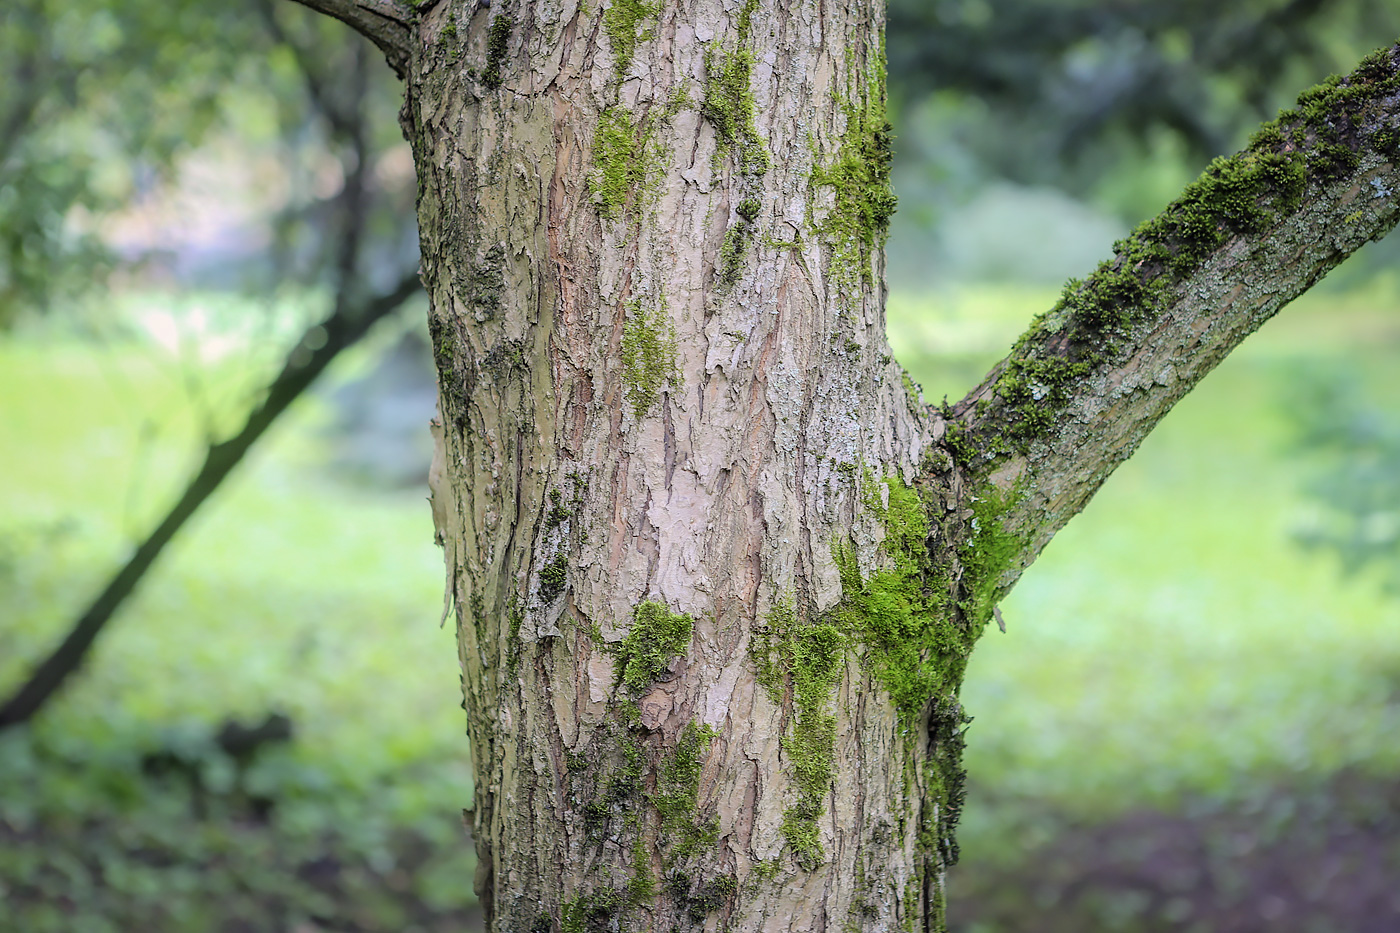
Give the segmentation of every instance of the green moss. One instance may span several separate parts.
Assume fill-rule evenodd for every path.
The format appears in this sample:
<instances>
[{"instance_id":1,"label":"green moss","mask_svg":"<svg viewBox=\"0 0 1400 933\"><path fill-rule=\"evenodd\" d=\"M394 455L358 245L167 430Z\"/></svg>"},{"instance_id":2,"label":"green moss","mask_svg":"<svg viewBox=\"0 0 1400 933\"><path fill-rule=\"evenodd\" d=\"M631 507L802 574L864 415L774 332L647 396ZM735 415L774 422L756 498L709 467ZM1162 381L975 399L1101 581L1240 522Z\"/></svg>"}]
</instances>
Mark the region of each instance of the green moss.
<instances>
[{"instance_id":1,"label":"green moss","mask_svg":"<svg viewBox=\"0 0 1400 933\"><path fill-rule=\"evenodd\" d=\"M907 371L901 370L901 379L908 403L912 409L917 410L922 407L922 390L918 383L913 379Z\"/></svg>"},{"instance_id":2,"label":"green moss","mask_svg":"<svg viewBox=\"0 0 1400 933\"><path fill-rule=\"evenodd\" d=\"M1117 245L1122 261L1113 263L1118 269L1132 270L1141 281L1144 268L1160 273L1162 265L1177 276L1189 275L1231 236L1258 233L1277 222L1280 216L1298 209L1307 183L1307 159L1298 151L1277 152L1248 150L1233 157L1219 157L1161 214L1141 225L1129 239Z\"/></svg>"},{"instance_id":3,"label":"green moss","mask_svg":"<svg viewBox=\"0 0 1400 933\"><path fill-rule=\"evenodd\" d=\"M562 492L557 488L550 491L551 508L546 517L546 528L551 529L557 528L570 518L573 510L565 507Z\"/></svg>"},{"instance_id":4,"label":"green moss","mask_svg":"<svg viewBox=\"0 0 1400 933\"><path fill-rule=\"evenodd\" d=\"M959 857L956 830L966 798L966 771L962 765L965 748L965 727L971 721L956 700L950 697L934 706L929 719L930 753L925 762L925 794L938 802L936 817L926 807L924 821L919 833L918 848L937 870L942 871L956 864Z\"/></svg>"},{"instance_id":5,"label":"green moss","mask_svg":"<svg viewBox=\"0 0 1400 933\"><path fill-rule=\"evenodd\" d=\"M1001 581L1014 562L1026 552L1027 542L1023 537L1008 532L1004 525L1004 517L1019 497L1019 493L1005 493L990 483L980 488L972 503L971 534L959 550L959 558L963 571L963 586L964 596L961 606L965 615L978 634L989 618L1002 592Z\"/></svg>"},{"instance_id":6,"label":"green moss","mask_svg":"<svg viewBox=\"0 0 1400 933\"><path fill-rule=\"evenodd\" d=\"M626 396L632 405L635 419L642 420L656 402L664 385L679 382L679 371L677 365L677 343L674 330L665 314L665 306L654 310L643 306L639 300L630 304L624 327L622 346L623 377Z\"/></svg>"},{"instance_id":7,"label":"green moss","mask_svg":"<svg viewBox=\"0 0 1400 933\"><path fill-rule=\"evenodd\" d=\"M731 874L723 874L707 880L687 896L684 907L690 920L702 922L708 914L722 908L734 898L738 890L737 877Z\"/></svg>"},{"instance_id":8,"label":"green moss","mask_svg":"<svg viewBox=\"0 0 1400 933\"><path fill-rule=\"evenodd\" d=\"M470 309L477 323L495 318L501 309L505 290L505 272L506 252L503 244L497 243L486 250L479 260L472 257L464 257L453 268L453 286L457 295Z\"/></svg>"},{"instance_id":9,"label":"green moss","mask_svg":"<svg viewBox=\"0 0 1400 933\"><path fill-rule=\"evenodd\" d=\"M1400 129L1389 127L1383 127L1375 132L1371 138L1371 144L1374 149L1393 164L1400 160Z\"/></svg>"},{"instance_id":10,"label":"green moss","mask_svg":"<svg viewBox=\"0 0 1400 933\"><path fill-rule=\"evenodd\" d=\"M514 6L510 3L501 3L496 14L491 21L487 39L487 55L485 64L481 73L481 81L489 89L497 89L503 84L503 68L514 23Z\"/></svg>"},{"instance_id":11,"label":"green moss","mask_svg":"<svg viewBox=\"0 0 1400 933\"><path fill-rule=\"evenodd\" d=\"M1367 146L1390 159L1400 157L1400 131L1376 118L1378 102L1400 93L1400 72L1389 49L1368 56L1349 77L1332 77L1302 94L1295 106L1258 130L1243 153L1216 159L1170 206L1115 245L1116 256L1083 282L1070 281L1059 303L1023 336L996 380L995 399L1002 410L982 419L973 436L949 436L945 444L957 459L984 474L1011 451L1028 452L1031 445L1046 439L1079 382L1104 366L1114 365L1133 344L1128 338L1134 329L1157 319L1178 293L1184 281L1233 237L1260 235L1300 208L1309 183L1327 183L1354 170Z\"/></svg>"},{"instance_id":12,"label":"green moss","mask_svg":"<svg viewBox=\"0 0 1400 933\"><path fill-rule=\"evenodd\" d=\"M745 197L736 207L737 220L727 231L721 247L716 270L716 280L724 285L733 285L738 281L743 270L746 255L754 238L756 219L761 209L761 205L757 198Z\"/></svg>"},{"instance_id":13,"label":"green moss","mask_svg":"<svg viewBox=\"0 0 1400 933\"><path fill-rule=\"evenodd\" d=\"M709 914L726 906L738 892L738 880L733 874L722 874L697 884L688 874L678 869L667 875L666 889L677 908L693 921L703 921Z\"/></svg>"},{"instance_id":14,"label":"green moss","mask_svg":"<svg viewBox=\"0 0 1400 933\"><path fill-rule=\"evenodd\" d=\"M1053 426L1053 413L1067 404L1075 383L1089 374L1102 355L1091 350L1078 355L1077 359L1055 356L1039 358L1011 358L996 385L996 392L1014 412L1014 418L1008 428L1008 434L1018 442L1018 447L1023 450L1035 439L1047 432Z\"/></svg>"},{"instance_id":15,"label":"green moss","mask_svg":"<svg viewBox=\"0 0 1400 933\"><path fill-rule=\"evenodd\" d=\"M450 19L448 23L441 29L440 37L443 41L450 42L455 42L457 35L457 27L455 19Z\"/></svg>"},{"instance_id":16,"label":"green moss","mask_svg":"<svg viewBox=\"0 0 1400 933\"><path fill-rule=\"evenodd\" d=\"M653 600L648 600L639 604L634 611L630 631L617 650L621 672L621 681L633 695L641 693L664 674L674 658L685 654L689 647L693 629L693 619L688 615L671 613L663 603Z\"/></svg>"},{"instance_id":17,"label":"green moss","mask_svg":"<svg viewBox=\"0 0 1400 933\"><path fill-rule=\"evenodd\" d=\"M658 891L656 879L652 871L651 862L643 836L639 834L633 843L632 858L632 873L627 885L627 904L634 906L638 906L650 903Z\"/></svg>"},{"instance_id":18,"label":"green moss","mask_svg":"<svg viewBox=\"0 0 1400 933\"><path fill-rule=\"evenodd\" d=\"M653 33L649 23L656 18L660 10L660 3L647 3L642 0L614 0L603 14L603 25L609 39L614 58L616 70L620 75L629 69L639 43L652 37Z\"/></svg>"},{"instance_id":19,"label":"green moss","mask_svg":"<svg viewBox=\"0 0 1400 933\"><path fill-rule=\"evenodd\" d=\"M609 889L589 894L579 894L563 905L561 924L562 933L589 933L611 929L614 921L624 906L625 898L620 892Z\"/></svg>"},{"instance_id":20,"label":"green moss","mask_svg":"<svg viewBox=\"0 0 1400 933\"><path fill-rule=\"evenodd\" d=\"M545 526L547 530L557 529L574 517L583 506L587 482L585 477L575 471L566 477L573 487L573 492L567 500L559 487L551 489L548 498L551 506L545 516Z\"/></svg>"},{"instance_id":21,"label":"green moss","mask_svg":"<svg viewBox=\"0 0 1400 933\"><path fill-rule=\"evenodd\" d=\"M645 750L628 725L613 724L604 734L602 741L587 750L575 750L566 765L575 792L586 801L582 809L586 831L590 838L601 840L616 813L633 814L642 800L644 775L647 762ZM634 709L635 704L625 704Z\"/></svg>"},{"instance_id":22,"label":"green moss","mask_svg":"<svg viewBox=\"0 0 1400 933\"><path fill-rule=\"evenodd\" d=\"M842 600L828 613L805 619L787 603L776 604L752 638L756 678L774 703L792 700L791 729L782 742L796 800L785 812L781 829L789 850L802 870L813 870L824 860L819 826L834 773L836 718L829 707L843 676L848 652L858 648L863 666L890 696L906 739L912 743L925 713L932 707L935 717L962 713L955 699L968 657L1001 590L1001 577L1024 550L1025 541L1005 531L1003 520L1014 499L989 490L974 500L970 534L947 563L936 564L926 542L931 536L930 509L918 487L905 484L899 476L877 479L866 469L860 485L862 506L879 520L885 532L875 567L863 575L853 548L836 542L832 550L842 582ZM960 719L935 750L928 780L944 818L926 829L930 851L938 850L940 838L950 840L962 792Z\"/></svg>"},{"instance_id":23,"label":"green moss","mask_svg":"<svg viewBox=\"0 0 1400 933\"><path fill-rule=\"evenodd\" d=\"M981 456L984 469L1012 450L1026 451L1054 427L1059 413L1075 395L1074 387L1101 365L1114 360L1130 328L1161 315L1180 281L1193 272L1231 236L1257 233L1277 222L1279 215L1297 209L1306 185L1306 166L1301 153L1250 152L1229 159L1219 158L1161 214L1141 225L1130 237L1115 244L1116 258L1103 263L1086 281L1070 280L1055 307L1040 317L1022 337L996 380L995 392L1004 410L995 427L1001 436L951 437L945 442L960 462L968 465ZM1274 144L1271 131L1258 136L1261 147Z\"/></svg>"},{"instance_id":24,"label":"green moss","mask_svg":"<svg viewBox=\"0 0 1400 933\"><path fill-rule=\"evenodd\" d=\"M826 239L833 249L833 268L837 269L839 278L859 279L868 284L872 279L871 256L883 243L897 202L889 179L892 162L892 127L886 114L882 81L880 88L867 94L858 106L844 104L847 123L840 146L831 164L814 166L811 178L813 187L832 187L834 195L833 207L814 229Z\"/></svg>"},{"instance_id":25,"label":"green moss","mask_svg":"<svg viewBox=\"0 0 1400 933\"><path fill-rule=\"evenodd\" d=\"M585 929L599 929L596 922L613 921L628 908L650 906L661 889L653 865L653 856L659 854L666 872L665 885L682 911L694 907L697 897L713 906L732 882L704 885L694 890L680 864L718 842L718 818L701 819L699 805L700 781L704 760L716 731L705 725L689 722L669 751L658 755L643 737L637 704L631 701L613 706L617 717L592 739L590 751L572 750L567 757L569 794L583 815L586 836L595 845L631 845L627 883L619 890L577 897L569 904ZM642 623L659 641L673 647L679 643L679 629L688 629L688 617L673 616L657 603L638 607ZM661 651L652 659L660 665L666 652Z\"/></svg>"},{"instance_id":26,"label":"green moss","mask_svg":"<svg viewBox=\"0 0 1400 933\"><path fill-rule=\"evenodd\" d=\"M803 243L800 238L792 240L783 240L775 238L770 235L763 236L763 243L770 248L778 251L799 250L803 249Z\"/></svg>"},{"instance_id":27,"label":"green moss","mask_svg":"<svg viewBox=\"0 0 1400 933\"><path fill-rule=\"evenodd\" d=\"M567 555L559 552L539 573L539 598L542 604L552 603L564 590L567 582Z\"/></svg>"},{"instance_id":28,"label":"green moss","mask_svg":"<svg viewBox=\"0 0 1400 933\"><path fill-rule=\"evenodd\" d=\"M834 765L835 717L824 713L799 715L790 734L784 737L783 748L787 752L797 798L796 804L785 811L781 829L790 851L799 867L806 871L815 871L826 858L820 840L819 821L823 813L825 800L830 791Z\"/></svg>"},{"instance_id":29,"label":"green moss","mask_svg":"<svg viewBox=\"0 0 1400 933\"><path fill-rule=\"evenodd\" d=\"M519 662L523 647L520 633L525 613L513 597L508 609L507 666L513 680L518 669Z\"/></svg>"},{"instance_id":30,"label":"green moss","mask_svg":"<svg viewBox=\"0 0 1400 933\"><path fill-rule=\"evenodd\" d=\"M955 462L965 465L971 464L980 450L978 445L971 433L963 423L952 419L950 411L945 405L944 416L947 421L943 444Z\"/></svg>"},{"instance_id":31,"label":"green moss","mask_svg":"<svg viewBox=\"0 0 1400 933\"><path fill-rule=\"evenodd\" d=\"M742 219L727 231L721 247L716 277L722 284L731 285L738 281L743 269L745 255L752 237L751 233L752 225Z\"/></svg>"},{"instance_id":32,"label":"green moss","mask_svg":"<svg viewBox=\"0 0 1400 933\"><path fill-rule=\"evenodd\" d=\"M715 45L707 46L704 57L706 73L700 112L715 127L718 144L715 159L721 160L733 153L737 167L742 174L754 176L763 174L771 165L770 156L756 129L755 105L751 84L755 56L747 47L751 26L751 17L757 6L757 0L747 0L739 15L736 48L733 52L719 50Z\"/></svg>"},{"instance_id":33,"label":"green moss","mask_svg":"<svg viewBox=\"0 0 1400 933\"><path fill-rule=\"evenodd\" d=\"M809 180L814 188L831 187L835 199L827 215L814 224L815 231L825 238L832 251L831 269L842 288L872 281L871 257L883 244L897 201L890 181L893 133L886 105L884 44L870 53L871 66L850 98L840 103L846 124L839 146L830 163L824 166L817 157Z\"/></svg>"},{"instance_id":34,"label":"green moss","mask_svg":"<svg viewBox=\"0 0 1400 933\"><path fill-rule=\"evenodd\" d=\"M592 153L594 168L587 178L592 198L601 216L610 220L620 218L629 206L636 206L648 190L657 159L653 143L654 129L648 121L636 119L626 107L610 106L601 112L594 136Z\"/></svg>"},{"instance_id":35,"label":"green moss","mask_svg":"<svg viewBox=\"0 0 1400 933\"><path fill-rule=\"evenodd\" d=\"M679 78L668 94L662 113L663 119L670 120L683 110L693 107L693 102L690 96L690 84L687 78Z\"/></svg>"},{"instance_id":36,"label":"green moss","mask_svg":"<svg viewBox=\"0 0 1400 933\"><path fill-rule=\"evenodd\" d=\"M718 839L718 819L700 820L698 813L698 796L703 757L716 733L708 726L690 722L683 731L676 746L664 760L657 774L657 789L651 799L661 819L661 837L669 862L676 863L686 860L702 848L715 845Z\"/></svg>"},{"instance_id":37,"label":"green moss","mask_svg":"<svg viewBox=\"0 0 1400 933\"><path fill-rule=\"evenodd\" d=\"M886 533L881 545L882 565L863 577L854 554L839 546L833 548L842 580L842 600L837 609L845 629L857 634L867 646L866 662L890 696L903 722L913 725L930 699L957 685L958 678L949 676L950 659L956 659L959 672L974 640L952 620L945 591L930 584L940 570L934 566L926 543L929 533L927 509L916 488L906 485L898 476L876 482L867 470L864 482L867 508L879 517ZM885 486L888 505L882 505L878 486Z\"/></svg>"},{"instance_id":38,"label":"green moss","mask_svg":"<svg viewBox=\"0 0 1400 933\"><path fill-rule=\"evenodd\" d=\"M829 712L830 700L842 677L848 638L832 621L801 619L789 604L779 603L773 607L763 627L754 632L753 649L757 678L775 704L784 703L789 682L792 686L794 714L790 732L781 740L796 797L795 804L785 811L782 830L790 851L802 869L812 871L825 859L818 825L831 784L834 767L836 717Z\"/></svg>"}]
</instances>

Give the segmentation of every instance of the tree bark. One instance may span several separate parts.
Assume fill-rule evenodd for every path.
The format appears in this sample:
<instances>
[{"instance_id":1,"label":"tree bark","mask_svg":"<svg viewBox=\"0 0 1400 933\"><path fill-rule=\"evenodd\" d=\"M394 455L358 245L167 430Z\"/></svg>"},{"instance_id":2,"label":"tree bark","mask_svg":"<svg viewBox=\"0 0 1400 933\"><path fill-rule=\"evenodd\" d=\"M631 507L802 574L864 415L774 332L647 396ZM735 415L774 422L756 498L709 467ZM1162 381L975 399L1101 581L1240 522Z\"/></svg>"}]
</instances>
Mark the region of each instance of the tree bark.
<instances>
[{"instance_id":1,"label":"tree bark","mask_svg":"<svg viewBox=\"0 0 1400 933\"><path fill-rule=\"evenodd\" d=\"M481 862L476 884L493 931L942 929L943 873L955 858L963 715L957 696L968 654L1002 594L1168 408L1245 335L1352 250L1395 224L1397 71L1393 50L1369 59L1347 82L1317 88L1238 156L1222 161L1035 325L979 388L954 407L932 410L890 355L884 333L882 236L890 212L880 4L801 5L762 0L675 3L437 2L413 18L403 123L418 162L423 269L439 371L441 412L431 494L456 620L476 784L471 821Z\"/></svg>"}]
</instances>

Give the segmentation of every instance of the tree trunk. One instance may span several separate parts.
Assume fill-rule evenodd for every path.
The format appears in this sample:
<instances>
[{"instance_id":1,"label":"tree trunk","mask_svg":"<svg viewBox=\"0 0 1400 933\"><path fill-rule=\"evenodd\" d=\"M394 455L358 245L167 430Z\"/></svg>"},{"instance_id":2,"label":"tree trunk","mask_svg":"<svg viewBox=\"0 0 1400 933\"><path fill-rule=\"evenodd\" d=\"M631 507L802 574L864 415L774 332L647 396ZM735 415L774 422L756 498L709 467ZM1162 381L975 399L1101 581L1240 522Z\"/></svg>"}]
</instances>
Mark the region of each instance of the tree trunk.
<instances>
[{"instance_id":1,"label":"tree trunk","mask_svg":"<svg viewBox=\"0 0 1400 933\"><path fill-rule=\"evenodd\" d=\"M905 551L882 556L884 500L903 507L931 434L884 339L881 236L892 206L879 7L828 9L702 3L682 11L622 2L602 12L501 2L464 20L442 9L430 55L444 64L410 71L410 122L422 173L422 249L441 369L444 464L435 492L453 578L478 787L473 823L483 866L479 890L497 930L574 929L617 916L629 926L818 929L828 917L884 928L911 922L940 888L937 822L948 794L936 792L924 702L900 712L876 683L898 671L860 663L866 647L828 617L842 610L842 577L898 565ZM958 651L936 693L949 701L946 744L956 745Z\"/></svg>"},{"instance_id":2,"label":"tree trunk","mask_svg":"<svg viewBox=\"0 0 1400 933\"><path fill-rule=\"evenodd\" d=\"M891 357L884 333L882 236L893 205L884 101L881 4L615 0L603 9L569 0L443 1L416 11L387 0L313 0L374 36L408 83L403 121L419 170L423 267L441 383L432 502L455 612L477 789L471 819L481 863L476 885L493 931L942 929L943 882L962 793L960 684L968 655L999 599L1043 546L1171 405L1248 332L1357 246L1395 224L1397 70L1392 52L1373 57L1346 83L1322 87L1239 156L1222 161L1034 326L980 388L957 406L934 411Z\"/></svg>"}]
</instances>

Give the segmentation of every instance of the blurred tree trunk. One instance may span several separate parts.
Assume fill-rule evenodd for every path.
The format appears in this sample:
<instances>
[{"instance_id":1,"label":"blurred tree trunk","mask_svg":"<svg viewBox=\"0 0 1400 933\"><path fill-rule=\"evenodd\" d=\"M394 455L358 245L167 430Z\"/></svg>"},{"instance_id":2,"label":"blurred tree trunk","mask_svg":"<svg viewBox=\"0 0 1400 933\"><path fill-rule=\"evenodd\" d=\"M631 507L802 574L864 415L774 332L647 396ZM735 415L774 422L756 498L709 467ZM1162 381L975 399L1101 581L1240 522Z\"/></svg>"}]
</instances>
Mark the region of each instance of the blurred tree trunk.
<instances>
[{"instance_id":1,"label":"blurred tree trunk","mask_svg":"<svg viewBox=\"0 0 1400 933\"><path fill-rule=\"evenodd\" d=\"M879 5L791 5L768 0L638 3L437 2L420 12L381 0L316 0L311 4L365 28L406 76L405 130L416 151L424 277L441 383L432 501L455 611L477 787L471 819L482 864L476 883L494 930L678 929L779 930L942 928L944 878L962 793L960 685L969 651L1020 572L1167 410L1246 334L1362 243L1395 224L1397 67L1389 51L1369 60L1347 84L1325 87L1238 157L1221 161L1027 332L978 389L956 405L932 409L890 355L884 332L882 236L892 208Z\"/></svg>"}]
</instances>

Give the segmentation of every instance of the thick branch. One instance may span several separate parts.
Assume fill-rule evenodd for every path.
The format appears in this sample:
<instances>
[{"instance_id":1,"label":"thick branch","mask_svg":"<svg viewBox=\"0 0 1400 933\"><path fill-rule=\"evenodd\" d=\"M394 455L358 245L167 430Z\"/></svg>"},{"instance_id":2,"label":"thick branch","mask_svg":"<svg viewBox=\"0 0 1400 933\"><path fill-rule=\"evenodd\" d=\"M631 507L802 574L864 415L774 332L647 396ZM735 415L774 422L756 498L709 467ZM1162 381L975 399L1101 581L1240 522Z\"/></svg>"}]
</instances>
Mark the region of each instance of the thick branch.
<instances>
[{"instance_id":1,"label":"thick branch","mask_svg":"<svg viewBox=\"0 0 1400 933\"><path fill-rule=\"evenodd\" d=\"M947 444L974 483L989 481L1007 494L1006 529L1026 540L1026 551L1000 581L1005 591L1059 528L1081 509L1116 466L1126 459L1165 413L1251 332L1362 245L1387 233L1400 216L1400 46L1373 54L1351 75L1303 93L1296 108L1260 130L1243 153L1216 161L1178 200L1115 247L1116 254L1084 282L1071 282L1056 307L1040 317L978 387L947 413Z\"/></svg>"},{"instance_id":2,"label":"thick branch","mask_svg":"<svg viewBox=\"0 0 1400 933\"><path fill-rule=\"evenodd\" d=\"M0 730L29 720L80 664L93 642L168 543L279 416L341 351L355 343L378 321L400 306L421 287L416 273L405 277L389 292L358 305L341 305L320 324L308 329L289 356L280 374L273 382L262 404L251 413L238 435L209 447L204 463L170 511L108 583L52 654L37 667L33 675L0 709Z\"/></svg>"},{"instance_id":3,"label":"thick branch","mask_svg":"<svg viewBox=\"0 0 1400 933\"><path fill-rule=\"evenodd\" d=\"M387 62L401 80L405 75L411 54L413 11L408 5L390 0L294 0L305 6L338 19L355 29L373 42L385 54Z\"/></svg>"}]
</instances>

